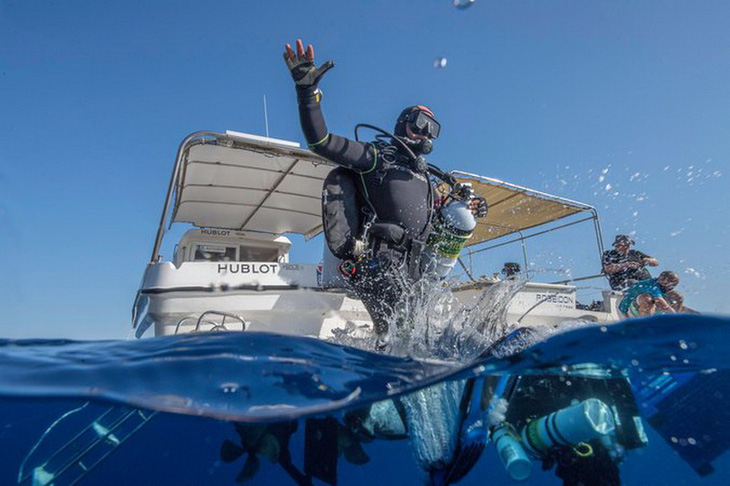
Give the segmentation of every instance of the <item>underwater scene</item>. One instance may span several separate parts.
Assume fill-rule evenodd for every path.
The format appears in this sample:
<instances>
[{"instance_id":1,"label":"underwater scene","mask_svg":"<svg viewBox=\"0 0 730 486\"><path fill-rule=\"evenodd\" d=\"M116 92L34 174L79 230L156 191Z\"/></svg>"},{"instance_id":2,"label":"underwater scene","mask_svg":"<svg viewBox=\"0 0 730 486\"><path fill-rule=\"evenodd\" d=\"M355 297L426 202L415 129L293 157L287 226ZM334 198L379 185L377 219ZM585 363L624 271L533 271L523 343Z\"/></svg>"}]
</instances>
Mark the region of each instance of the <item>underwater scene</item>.
<instances>
[{"instance_id":1,"label":"underwater scene","mask_svg":"<svg viewBox=\"0 0 730 486\"><path fill-rule=\"evenodd\" d=\"M727 396L730 392L730 367L728 363L727 318L692 315L662 315L605 326L586 324L550 337L520 328L497 340L467 363L393 356L309 338L263 333L219 333L184 335L133 341L4 340L0 349L0 405L2 409L0 483L32 485L109 484L343 484L465 484L605 485L632 484L722 485L730 478Z\"/></svg>"}]
</instances>

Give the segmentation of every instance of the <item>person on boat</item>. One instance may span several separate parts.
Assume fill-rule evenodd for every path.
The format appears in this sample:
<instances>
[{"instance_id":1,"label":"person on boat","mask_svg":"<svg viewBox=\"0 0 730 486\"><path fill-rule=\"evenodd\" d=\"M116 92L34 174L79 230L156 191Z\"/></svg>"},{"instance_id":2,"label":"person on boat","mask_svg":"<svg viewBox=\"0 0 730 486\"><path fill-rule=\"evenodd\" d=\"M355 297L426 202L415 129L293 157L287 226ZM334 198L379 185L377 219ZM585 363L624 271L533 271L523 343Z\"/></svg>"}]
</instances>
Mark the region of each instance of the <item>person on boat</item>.
<instances>
[{"instance_id":1,"label":"person on boat","mask_svg":"<svg viewBox=\"0 0 730 486\"><path fill-rule=\"evenodd\" d=\"M658 261L654 258L640 251L630 248L634 245L634 241L627 235L617 235L613 244L614 249L604 252L602 259L603 272L608 276L610 285L613 290L622 291L626 289L636 282L642 280L650 279L651 275L646 268L648 266L654 267L658 265Z\"/></svg>"},{"instance_id":2,"label":"person on boat","mask_svg":"<svg viewBox=\"0 0 730 486\"><path fill-rule=\"evenodd\" d=\"M306 50L300 38L296 43L296 50L286 43L284 59L296 85L300 121L309 149L337 165L325 180L323 191L323 221L327 243L333 254L341 260L340 270L370 313L377 335L383 339L387 333L388 326L403 293L422 276L422 255L430 233L436 199L424 155L431 152L434 140L440 135L440 125L431 109L421 105L406 107L396 120L393 136L366 143L346 138L329 132L321 108L322 92L317 88L322 76L335 65L330 60L317 67L314 61L314 49L310 44ZM487 208L484 198L472 197L468 207L475 216L485 215Z\"/></svg>"},{"instance_id":3,"label":"person on boat","mask_svg":"<svg viewBox=\"0 0 730 486\"><path fill-rule=\"evenodd\" d=\"M658 310L669 313L675 313L674 309L666 299L666 295L675 288L679 281L679 277L675 272L669 271L664 271L656 279L645 279L634 284L624 292L624 296L619 305L619 309L626 317L635 317L652 315Z\"/></svg>"},{"instance_id":4,"label":"person on boat","mask_svg":"<svg viewBox=\"0 0 730 486\"><path fill-rule=\"evenodd\" d=\"M665 294L664 298L670 306L671 306L675 313L683 313L698 314L697 311L684 305L684 296L678 291L675 289L670 291Z\"/></svg>"}]
</instances>

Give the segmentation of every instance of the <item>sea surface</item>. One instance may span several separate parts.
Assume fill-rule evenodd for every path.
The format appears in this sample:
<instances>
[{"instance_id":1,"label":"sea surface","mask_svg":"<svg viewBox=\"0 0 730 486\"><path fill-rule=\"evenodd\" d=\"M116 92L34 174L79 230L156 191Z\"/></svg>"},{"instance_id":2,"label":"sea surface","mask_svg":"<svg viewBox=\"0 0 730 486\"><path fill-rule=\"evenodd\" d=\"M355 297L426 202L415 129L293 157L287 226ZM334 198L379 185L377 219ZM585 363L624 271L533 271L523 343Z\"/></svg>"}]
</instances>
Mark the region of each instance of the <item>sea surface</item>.
<instances>
[{"instance_id":1,"label":"sea surface","mask_svg":"<svg viewBox=\"0 0 730 486\"><path fill-rule=\"evenodd\" d=\"M574 484L677 485L730 485L730 343L727 316L675 315L632 320L608 326L586 325L545 337L518 331L466 361L386 355L313 339L261 333L221 333L154 338L135 341L2 340L0 346L0 484L207 485L244 484L371 485L375 484L558 485L573 478ZM609 433L528 457L529 478L517 482L502 461L510 456L487 438L500 424L510 423L516 434L542 417L592 400L599 399L622 421ZM559 425L559 434L570 436L576 420Z\"/></svg>"}]
</instances>

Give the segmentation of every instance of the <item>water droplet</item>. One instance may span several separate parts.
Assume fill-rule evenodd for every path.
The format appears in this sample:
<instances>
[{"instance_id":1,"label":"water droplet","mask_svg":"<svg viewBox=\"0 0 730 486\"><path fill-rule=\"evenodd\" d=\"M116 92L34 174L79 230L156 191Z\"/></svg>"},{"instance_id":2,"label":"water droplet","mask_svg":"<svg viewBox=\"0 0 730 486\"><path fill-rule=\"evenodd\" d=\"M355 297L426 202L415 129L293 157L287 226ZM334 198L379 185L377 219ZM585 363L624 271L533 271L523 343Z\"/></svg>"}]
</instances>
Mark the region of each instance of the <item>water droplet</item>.
<instances>
[{"instance_id":1,"label":"water droplet","mask_svg":"<svg viewBox=\"0 0 730 486\"><path fill-rule=\"evenodd\" d=\"M684 350L688 349L687 343L683 340L679 340L679 347Z\"/></svg>"},{"instance_id":2,"label":"water droplet","mask_svg":"<svg viewBox=\"0 0 730 486\"><path fill-rule=\"evenodd\" d=\"M690 437L690 438L687 439L687 442L691 445L696 445L696 443L697 443L695 439Z\"/></svg>"},{"instance_id":3,"label":"water droplet","mask_svg":"<svg viewBox=\"0 0 730 486\"><path fill-rule=\"evenodd\" d=\"M433 67L436 68L445 68L447 64L447 59L444 57L439 57L434 60Z\"/></svg>"},{"instance_id":4,"label":"water droplet","mask_svg":"<svg viewBox=\"0 0 730 486\"><path fill-rule=\"evenodd\" d=\"M235 393L237 392L239 388L239 384L231 382L232 383L225 383L221 385L221 389L224 393L228 394Z\"/></svg>"},{"instance_id":5,"label":"water droplet","mask_svg":"<svg viewBox=\"0 0 730 486\"><path fill-rule=\"evenodd\" d=\"M637 366L639 365L639 361L635 359L634 359L630 361L633 366Z\"/></svg>"},{"instance_id":6,"label":"water droplet","mask_svg":"<svg viewBox=\"0 0 730 486\"><path fill-rule=\"evenodd\" d=\"M474 4L476 0L453 0L453 6L458 9L464 10L470 7Z\"/></svg>"}]
</instances>

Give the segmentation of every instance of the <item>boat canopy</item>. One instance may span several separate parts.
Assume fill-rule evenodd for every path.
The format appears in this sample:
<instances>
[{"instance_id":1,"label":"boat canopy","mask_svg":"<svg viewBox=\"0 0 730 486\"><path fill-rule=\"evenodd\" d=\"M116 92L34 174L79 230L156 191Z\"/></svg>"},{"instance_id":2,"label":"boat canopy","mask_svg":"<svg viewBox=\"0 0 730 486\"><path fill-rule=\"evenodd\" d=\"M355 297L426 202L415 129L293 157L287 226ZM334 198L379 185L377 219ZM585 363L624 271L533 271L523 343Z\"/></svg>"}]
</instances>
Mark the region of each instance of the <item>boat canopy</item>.
<instances>
[{"instance_id":1,"label":"boat canopy","mask_svg":"<svg viewBox=\"0 0 730 486\"><path fill-rule=\"evenodd\" d=\"M231 132L227 132L225 137L198 139L199 143L191 143L182 155L182 164L176 178L175 189L176 194L171 222L191 223L195 226L276 234L293 233L311 237L322 231L321 196L323 180L332 168L325 160L308 151L298 148L298 144Z\"/></svg>"},{"instance_id":2,"label":"boat canopy","mask_svg":"<svg viewBox=\"0 0 730 486\"><path fill-rule=\"evenodd\" d=\"M477 226L472 237L469 242L469 246L482 243L549 223L580 213L591 212L591 219L597 219L596 209L591 206L578 202L544 193L495 179L459 171L451 172L460 182L470 182L475 192L486 199L489 209L487 217L477 220Z\"/></svg>"},{"instance_id":3,"label":"boat canopy","mask_svg":"<svg viewBox=\"0 0 730 486\"><path fill-rule=\"evenodd\" d=\"M297 143L228 131L224 134L209 132L196 132L185 138L179 149L151 261L157 261L165 226L176 222L189 223L197 227L257 232L279 235L291 233L310 238L322 231L321 195L323 182L333 165L308 150L301 149ZM476 193L486 198L489 206L488 217L479 220L469 246L492 240L587 211L597 220L596 210L588 205L490 178L455 170L452 174L460 181L471 183ZM171 205L172 209L169 222L167 216Z\"/></svg>"}]
</instances>

